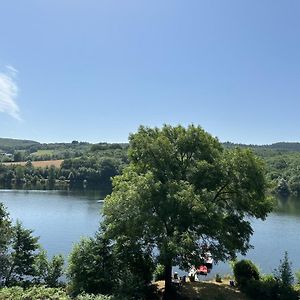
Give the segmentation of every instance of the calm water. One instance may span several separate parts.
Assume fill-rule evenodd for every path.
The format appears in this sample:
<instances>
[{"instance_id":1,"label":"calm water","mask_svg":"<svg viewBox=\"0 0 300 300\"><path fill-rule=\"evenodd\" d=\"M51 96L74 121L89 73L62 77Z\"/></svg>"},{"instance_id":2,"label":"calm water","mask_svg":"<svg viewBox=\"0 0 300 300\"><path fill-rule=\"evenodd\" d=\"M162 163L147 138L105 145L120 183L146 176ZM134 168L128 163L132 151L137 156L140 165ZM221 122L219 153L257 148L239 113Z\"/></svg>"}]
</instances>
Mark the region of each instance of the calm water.
<instances>
[{"instance_id":1,"label":"calm water","mask_svg":"<svg viewBox=\"0 0 300 300\"><path fill-rule=\"evenodd\" d=\"M67 256L71 249L73 244L79 241L82 236L92 236L98 228L99 223L101 219L100 211L103 204L96 202L103 198L100 193L96 194L81 194L62 191L30 191L8 190L2 190L0 193L0 201L6 206L11 217L14 221L18 219L22 221L24 227L34 229L34 234L40 237L40 242L50 255L61 253Z\"/></svg>"},{"instance_id":2,"label":"calm water","mask_svg":"<svg viewBox=\"0 0 300 300\"><path fill-rule=\"evenodd\" d=\"M26 191L2 190L0 193L0 202L3 202L7 208L13 220L20 219L26 228L34 229L35 235L40 236L40 242L50 255L61 253L68 256L74 242L78 242L82 236L90 236L95 233L101 220L101 213L102 203L96 202L104 197L100 193L86 194L70 193L63 191ZM265 273L272 272L274 268L278 266L279 260L283 257L284 251L288 251L290 259L292 260L294 270L300 269L300 199L290 199L286 201L278 201L279 205L275 212L270 215L266 221L252 220L254 234L251 241L255 248L249 251L247 257L260 266L261 270ZM228 264L220 264L214 267L211 277L218 272L223 274L231 272Z\"/></svg>"}]
</instances>

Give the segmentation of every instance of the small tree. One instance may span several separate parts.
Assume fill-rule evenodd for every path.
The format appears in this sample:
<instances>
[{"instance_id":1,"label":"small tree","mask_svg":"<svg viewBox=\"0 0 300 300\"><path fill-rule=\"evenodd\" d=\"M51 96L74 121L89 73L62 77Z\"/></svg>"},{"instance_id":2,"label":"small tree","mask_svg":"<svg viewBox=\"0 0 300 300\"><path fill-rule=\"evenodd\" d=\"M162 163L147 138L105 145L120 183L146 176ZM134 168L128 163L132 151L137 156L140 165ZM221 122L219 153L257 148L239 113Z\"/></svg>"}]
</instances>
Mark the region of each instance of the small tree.
<instances>
[{"instance_id":1,"label":"small tree","mask_svg":"<svg viewBox=\"0 0 300 300\"><path fill-rule=\"evenodd\" d=\"M95 238L85 238L73 247L69 259L69 264L67 272L67 275L70 281L70 288L74 294L79 294L83 292L90 293L111 294L115 285L117 264L116 266L111 250L111 247L108 240L104 238L102 234L98 233Z\"/></svg>"},{"instance_id":2,"label":"small tree","mask_svg":"<svg viewBox=\"0 0 300 300\"><path fill-rule=\"evenodd\" d=\"M63 274L63 272L64 260L62 255L54 255L50 261L47 257L47 252L44 250L39 253L39 254L36 258L35 262L36 274L36 281L39 283L43 283L50 287L58 287L59 285L59 279Z\"/></svg>"},{"instance_id":3,"label":"small tree","mask_svg":"<svg viewBox=\"0 0 300 300\"><path fill-rule=\"evenodd\" d=\"M129 240L126 236L122 236L113 246L113 252L118 269L117 280L115 290L115 294L121 299L145 299L152 291L150 284L153 276L154 266L152 259L151 253L144 248L142 244L135 240Z\"/></svg>"},{"instance_id":4,"label":"small tree","mask_svg":"<svg viewBox=\"0 0 300 300\"><path fill-rule=\"evenodd\" d=\"M294 281L294 278L292 270L291 263L288 258L288 253L289 252L285 251L283 260L280 260L280 264L278 268L274 270L274 275L277 280L285 287L291 287Z\"/></svg>"},{"instance_id":5,"label":"small tree","mask_svg":"<svg viewBox=\"0 0 300 300\"><path fill-rule=\"evenodd\" d=\"M9 285L12 283L22 282L25 279L35 276L35 269L34 265L37 254L38 248L39 250L38 237L32 237L32 230L24 229L21 223L18 220L13 231L12 247L12 251L9 255L9 265L6 277L5 278L5 284Z\"/></svg>"}]
</instances>

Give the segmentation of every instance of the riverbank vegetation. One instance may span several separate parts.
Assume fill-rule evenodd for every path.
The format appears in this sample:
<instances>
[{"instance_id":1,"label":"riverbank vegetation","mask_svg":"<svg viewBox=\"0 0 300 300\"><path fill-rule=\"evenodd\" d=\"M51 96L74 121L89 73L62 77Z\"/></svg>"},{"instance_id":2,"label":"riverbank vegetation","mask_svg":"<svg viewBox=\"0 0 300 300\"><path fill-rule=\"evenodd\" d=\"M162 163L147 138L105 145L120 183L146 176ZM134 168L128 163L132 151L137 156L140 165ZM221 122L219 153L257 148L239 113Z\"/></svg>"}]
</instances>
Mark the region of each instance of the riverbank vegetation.
<instances>
[{"instance_id":1,"label":"riverbank vegetation","mask_svg":"<svg viewBox=\"0 0 300 300\"><path fill-rule=\"evenodd\" d=\"M4 207L0 206L0 247L1 256L0 283L4 288L0 293L12 293L15 285L26 289L17 291L23 294L39 288L50 293L54 292L63 293L58 297L78 297L110 297L114 299L159 299L161 295L153 283L153 276L157 272L157 266L163 270L162 276L164 283L163 299L184 299L185 295L181 294L172 282L172 267L177 266L186 271L192 266L202 264L204 252L209 251L216 261L227 261L235 258L238 253L245 254L251 246L249 241L253 231L249 218L265 219L273 207L273 202L269 195L269 184L265 174L264 164L262 159L254 155L253 151L228 145L224 146L216 139L199 127L193 125L186 127L178 126L174 127L165 125L161 128L150 128L141 126L137 132L129 137L128 155L127 146L102 144L94 145L82 156L63 160L61 168L34 168L30 161L24 166L2 166L2 170L11 174L11 184L32 184L37 176L36 184L44 180L47 187L54 188L58 180L75 188L77 184L91 186L104 182L108 185L112 177L112 191L105 199L103 213L103 222L94 237L84 238L71 251L65 273L66 279L65 283L60 282L63 273L64 259L58 255L49 260L31 231L25 228L18 222L13 225ZM271 282L273 294L273 285L279 300L284 300L282 291L291 291L290 295L296 295L289 272L289 263L287 256L271 281L264 281L253 265L248 262L236 263L234 273L238 288L249 296L254 297L249 291L256 287L256 294L266 290L266 286ZM46 290L45 286L51 288L61 288L57 290ZM7 176L2 176L0 180L7 180Z\"/></svg>"},{"instance_id":2,"label":"riverbank vegetation","mask_svg":"<svg viewBox=\"0 0 300 300\"><path fill-rule=\"evenodd\" d=\"M5 139L0 139L0 162L5 163L0 166L0 187L5 188L28 189L102 189L108 193L111 193L111 177L119 175L124 168L128 163L128 156L127 154L128 144L116 144L103 143L93 144L82 142L74 141L70 143L62 143L42 144L32 141ZM300 195L300 143L280 143L259 146L255 145L233 144L234 143L223 143L223 147L227 149L241 148L242 149L250 149L259 157L264 161L267 178L270 184L269 189L271 193L284 197Z\"/></svg>"}]
</instances>

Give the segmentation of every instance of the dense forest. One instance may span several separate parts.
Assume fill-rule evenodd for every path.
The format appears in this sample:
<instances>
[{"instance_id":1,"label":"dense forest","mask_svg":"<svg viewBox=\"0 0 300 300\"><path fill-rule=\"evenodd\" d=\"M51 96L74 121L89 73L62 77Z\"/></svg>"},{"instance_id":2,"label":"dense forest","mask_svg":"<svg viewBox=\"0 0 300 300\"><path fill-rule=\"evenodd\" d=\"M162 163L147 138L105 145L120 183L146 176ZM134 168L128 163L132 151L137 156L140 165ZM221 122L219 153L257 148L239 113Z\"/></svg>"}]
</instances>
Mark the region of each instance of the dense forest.
<instances>
[{"instance_id":1,"label":"dense forest","mask_svg":"<svg viewBox=\"0 0 300 300\"><path fill-rule=\"evenodd\" d=\"M3 164L0 165L0 186L5 188L44 189L63 189L74 188L81 189L85 188L92 189L103 189L110 193L111 187L111 177L119 174L128 163L127 152L128 144L114 143L101 143L93 144L85 142L73 141L69 143L39 143L34 141L0 138L0 160ZM271 191L281 196L300 195L300 143L290 143L284 142L267 145L254 145L236 144L227 142L222 144L226 149L237 148L250 148L253 152L264 160ZM48 161L51 160L64 160L59 167L50 164L42 167L33 167L32 162L39 161ZM24 165L10 164L12 162L27 162Z\"/></svg>"}]
</instances>

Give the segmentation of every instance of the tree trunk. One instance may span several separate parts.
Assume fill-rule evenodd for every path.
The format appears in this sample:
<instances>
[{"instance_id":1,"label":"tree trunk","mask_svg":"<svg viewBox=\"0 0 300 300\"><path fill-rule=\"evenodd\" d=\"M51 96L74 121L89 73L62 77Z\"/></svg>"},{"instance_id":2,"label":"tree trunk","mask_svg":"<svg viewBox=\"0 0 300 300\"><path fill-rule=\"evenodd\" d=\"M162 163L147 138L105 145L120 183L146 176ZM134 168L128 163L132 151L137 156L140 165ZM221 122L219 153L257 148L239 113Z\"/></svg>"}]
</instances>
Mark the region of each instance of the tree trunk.
<instances>
[{"instance_id":1,"label":"tree trunk","mask_svg":"<svg viewBox=\"0 0 300 300\"><path fill-rule=\"evenodd\" d=\"M173 263L169 262L165 264L165 285L164 300L168 300L172 299L172 264Z\"/></svg>"}]
</instances>

